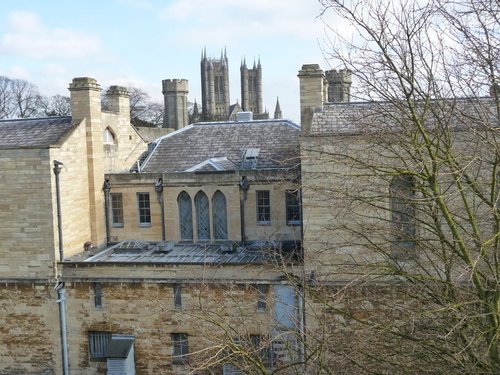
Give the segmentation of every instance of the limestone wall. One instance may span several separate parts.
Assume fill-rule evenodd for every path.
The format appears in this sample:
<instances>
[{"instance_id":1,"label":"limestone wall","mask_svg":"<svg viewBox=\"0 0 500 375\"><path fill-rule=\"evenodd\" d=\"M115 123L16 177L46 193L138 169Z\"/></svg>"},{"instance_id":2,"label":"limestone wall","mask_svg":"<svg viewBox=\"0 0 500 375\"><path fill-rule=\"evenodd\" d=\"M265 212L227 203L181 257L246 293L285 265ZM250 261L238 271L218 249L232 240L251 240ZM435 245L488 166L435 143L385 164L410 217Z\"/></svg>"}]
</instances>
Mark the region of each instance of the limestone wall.
<instances>
[{"instance_id":1,"label":"limestone wall","mask_svg":"<svg viewBox=\"0 0 500 375\"><path fill-rule=\"evenodd\" d=\"M56 160L63 163L59 177L61 200L61 212L64 256L67 257L82 251L84 243L91 240L90 208L88 170L88 165L82 162L87 156L87 147L85 139L86 125L84 121L76 126L74 131L66 138L61 147L50 149L51 164ZM58 235L55 178L52 167L46 171L52 182L52 196L53 206L52 213L54 218L53 243L57 261L59 261L59 244Z\"/></svg>"},{"instance_id":2,"label":"limestone wall","mask_svg":"<svg viewBox=\"0 0 500 375\"><path fill-rule=\"evenodd\" d=\"M55 249L53 236L55 228L55 221L52 190L53 184L49 151L41 149L24 149L20 150L0 150L0 208L0 278L48 278L54 275L53 266L55 259Z\"/></svg>"},{"instance_id":3,"label":"limestone wall","mask_svg":"<svg viewBox=\"0 0 500 375\"><path fill-rule=\"evenodd\" d=\"M241 177L238 173L216 174L198 174L192 173L172 174L112 174L108 175L111 186L111 193L121 193L123 201L124 223L123 227L110 227L111 242L116 242L128 239L161 240L162 236L161 221L161 208L157 194L154 189L155 184L159 178L163 178L163 193L165 220L166 240L181 241L180 231L178 201L179 194L184 191L190 196L192 203L194 234L196 242L196 214L194 201L197 193L201 191L207 195L210 207L212 207L212 198L215 192L219 191L223 193L226 199L228 232L228 240L241 241L241 220L240 201L243 196L239 186ZM248 176L250 184L244 205L245 240L253 241L258 240L300 240L300 225L287 225L285 191L298 188L296 184L276 174L273 178L263 179L256 176ZM256 195L258 190L266 190L270 191L271 217L271 222L264 225L257 223ZM142 227L138 225L137 192L149 192L151 205L151 227ZM213 224L211 229L213 233Z\"/></svg>"},{"instance_id":4,"label":"limestone wall","mask_svg":"<svg viewBox=\"0 0 500 375\"><path fill-rule=\"evenodd\" d=\"M247 336L251 334L270 335L271 310L261 312L257 311L257 291L252 285L181 284L181 294L182 306L179 310L174 307L173 284L123 283L101 283L102 299L102 308L95 307L93 283L68 283L68 316L72 317L68 324L69 337L68 338L70 367L82 374L105 374L106 363L89 359L88 340L88 331L103 331L134 336L136 374L187 374L191 372L190 364L202 363L223 344L241 336ZM171 333L187 333L189 350L192 355L185 365L172 364L172 348ZM220 364L213 369L221 371Z\"/></svg>"},{"instance_id":5,"label":"limestone wall","mask_svg":"<svg viewBox=\"0 0 500 375\"><path fill-rule=\"evenodd\" d=\"M53 289L53 284L42 284L20 283L18 284L4 284L0 290L0 374L4 375L21 374L32 375L47 374L58 374L62 373L59 337L58 307Z\"/></svg>"}]
</instances>

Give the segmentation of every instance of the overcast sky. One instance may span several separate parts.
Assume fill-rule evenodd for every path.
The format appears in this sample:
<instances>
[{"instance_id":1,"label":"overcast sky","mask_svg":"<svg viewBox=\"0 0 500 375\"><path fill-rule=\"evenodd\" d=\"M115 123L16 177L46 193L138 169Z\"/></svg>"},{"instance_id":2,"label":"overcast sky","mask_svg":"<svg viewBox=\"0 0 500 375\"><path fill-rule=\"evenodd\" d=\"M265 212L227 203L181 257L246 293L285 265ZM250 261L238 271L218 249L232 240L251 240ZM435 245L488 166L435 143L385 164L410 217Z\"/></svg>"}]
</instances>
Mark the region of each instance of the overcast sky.
<instances>
[{"instance_id":1,"label":"overcast sky","mask_svg":"<svg viewBox=\"0 0 500 375\"><path fill-rule=\"evenodd\" d=\"M263 70L263 85L264 105L273 114L276 100L278 96L285 117L299 122L299 88L297 72L304 63L319 63L323 69L331 68L331 62L326 61L322 51L325 38L325 23L317 18L322 9L316 0L87 0L78 1L58 0L1 0L0 7L0 74L8 77L25 79L37 85L43 95L70 95L66 88L73 77L86 76L96 78L103 88L112 84L132 85L145 89L154 100L162 101L161 80L169 78L184 78L189 80L189 100L201 103L200 76L200 56L205 47L209 56L219 57L222 49L226 48L229 60L231 104L241 99L239 70L241 59L245 58L249 67L260 57Z\"/></svg>"}]
</instances>

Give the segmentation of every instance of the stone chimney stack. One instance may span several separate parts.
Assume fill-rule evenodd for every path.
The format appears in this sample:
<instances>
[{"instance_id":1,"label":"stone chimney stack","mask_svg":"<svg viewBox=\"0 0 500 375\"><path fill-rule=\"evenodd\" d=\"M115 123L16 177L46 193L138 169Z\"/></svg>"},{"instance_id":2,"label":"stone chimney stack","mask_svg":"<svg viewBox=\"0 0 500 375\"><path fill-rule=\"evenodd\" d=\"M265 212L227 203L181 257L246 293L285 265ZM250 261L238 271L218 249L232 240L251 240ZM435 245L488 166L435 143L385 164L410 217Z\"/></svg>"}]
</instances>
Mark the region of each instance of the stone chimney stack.
<instances>
[{"instance_id":1,"label":"stone chimney stack","mask_svg":"<svg viewBox=\"0 0 500 375\"><path fill-rule=\"evenodd\" d=\"M106 93L108 100L109 111L121 113L125 114L130 112L130 104L129 93L126 87L120 86L110 86Z\"/></svg>"},{"instance_id":2,"label":"stone chimney stack","mask_svg":"<svg viewBox=\"0 0 500 375\"><path fill-rule=\"evenodd\" d=\"M81 77L73 79L69 86L73 122L78 123L84 120L86 138L88 182L90 222L91 236L90 241L98 246L105 243L106 238L104 213L102 209L104 206L104 200L102 189L104 170L103 130L100 90L100 86L95 79L87 77Z\"/></svg>"},{"instance_id":3,"label":"stone chimney stack","mask_svg":"<svg viewBox=\"0 0 500 375\"><path fill-rule=\"evenodd\" d=\"M73 79L69 86L70 95L71 97L71 110L73 119L80 120L86 118L90 120L97 116L99 119L101 116L101 100L100 93L101 89L100 86L95 79L87 77L79 77Z\"/></svg>"},{"instance_id":4,"label":"stone chimney stack","mask_svg":"<svg viewBox=\"0 0 500 375\"><path fill-rule=\"evenodd\" d=\"M300 97L301 119L302 133L309 133L314 112L322 111L326 96L327 83L325 79L325 74L320 68L318 64L304 64L298 75L300 83Z\"/></svg>"},{"instance_id":5,"label":"stone chimney stack","mask_svg":"<svg viewBox=\"0 0 500 375\"><path fill-rule=\"evenodd\" d=\"M328 82L328 102L350 102L350 90L352 82L352 74L350 70L344 69L337 70L330 70L325 72L326 78Z\"/></svg>"},{"instance_id":6,"label":"stone chimney stack","mask_svg":"<svg viewBox=\"0 0 500 375\"><path fill-rule=\"evenodd\" d=\"M164 113L163 128L171 128L177 130L189 125L189 121L187 107L187 95L189 91L188 86L188 80L184 79L167 79L162 81L162 92L164 96Z\"/></svg>"}]
</instances>

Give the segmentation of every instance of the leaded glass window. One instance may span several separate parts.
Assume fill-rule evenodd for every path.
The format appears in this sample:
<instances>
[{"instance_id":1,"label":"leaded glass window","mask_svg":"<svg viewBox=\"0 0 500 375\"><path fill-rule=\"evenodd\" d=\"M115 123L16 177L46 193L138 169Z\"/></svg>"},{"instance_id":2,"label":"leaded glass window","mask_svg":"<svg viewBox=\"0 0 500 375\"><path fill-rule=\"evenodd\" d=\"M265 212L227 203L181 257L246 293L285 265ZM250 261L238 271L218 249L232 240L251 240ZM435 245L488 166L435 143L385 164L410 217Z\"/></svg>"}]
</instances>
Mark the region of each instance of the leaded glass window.
<instances>
[{"instance_id":1,"label":"leaded glass window","mask_svg":"<svg viewBox=\"0 0 500 375\"><path fill-rule=\"evenodd\" d=\"M217 190L213 197L213 213L214 231L214 235L216 240L224 240L228 238L227 231L227 218L226 199L223 193Z\"/></svg>"},{"instance_id":2,"label":"leaded glass window","mask_svg":"<svg viewBox=\"0 0 500 375\"><path fill-rule=\"evenodd\" d=\"M197 227L198 240L210 240L210 225L209 206L209 202L208 198L205 193L200 192L196 195L195 200Z\"/></svg>"},{"instance_id":3,"label":"leaded glass window","mask_svg":"<svg viewBox=\"0 0 500 375\"><path fill-rule=\"evenodd\" d=\"M181 236L181 240L192 240L193 238L192 208L191 198L186 192L182 192L178 198L179 214L180 228Z\"/></svg>"}]
</instances>

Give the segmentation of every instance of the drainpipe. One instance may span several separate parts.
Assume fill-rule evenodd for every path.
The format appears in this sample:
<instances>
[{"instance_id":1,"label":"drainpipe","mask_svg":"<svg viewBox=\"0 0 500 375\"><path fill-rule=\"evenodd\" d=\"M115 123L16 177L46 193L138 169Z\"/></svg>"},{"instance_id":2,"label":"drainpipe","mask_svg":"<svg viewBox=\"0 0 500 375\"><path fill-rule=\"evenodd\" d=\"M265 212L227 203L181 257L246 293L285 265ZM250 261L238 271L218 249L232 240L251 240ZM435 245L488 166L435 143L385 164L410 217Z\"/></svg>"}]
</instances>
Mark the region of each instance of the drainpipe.
<instances>
[{"instance_id":1,"label":"drainpipe","mask_svg":"<svg viewBox=\"0 0 500 375\"><path fill-rule=\"evenodd\" d=\"M62 169L63 163L55 160L53 162L54 168L53 166L53 171L55 175L56 189L56 200L57 210L58 230L59 252L60 262L64 261L63 241L62 230L61 212L60 193L60 183L59 176Z\"/></svg>"},{"instance_id":2,"label":"drainpipe","mask_svg":"<svg viewBox=\"0 0 500 375\"><path fill-rule=\"evenodd\" d=\"M160 204L161 215L162 235L162 240L165 241L166 239L165 218L164 206L163 187L163 181L161 177L156 181L155 186L155 190L157 194L159 204Z\"/></svg>"},{"instance_id":3,"label":"drainpipe","mask_svg":"<svg viewBox=\"0 0 500 375\"><path fill-rule=\"evenodd\" d=\"M58 300L56 301L59 305L60 325L61 341L62 351L62 355L63 375L69 375L68 356L67 335L66 320L65 303L66 299L65 286L64 282L58 282L57 286L54 288L58 294Z\"/></svg>"},{"instance_id":4,"label":"drainpipe","mask_svg":"<svg viewBox=\"0 0 500 375\"><path fill-rule=\"evenodd\" d=\"M240 199L240 216L241 236L241 240L243 246L245 243L245 214L244 205L247 198L247 193L249 189L249 184L248 180L246 176L242 176L241 179L241 183L240 181L239 186L242 192L242 196Z\"/></svg>"},{"instance_id":5,"label":"drainpipe","mask_svg":"<svg viewBox=\"0 0 500 375\"><path fill-rule=\"evenodd\" d=\"M105 201L104 199L105 209L105 218L106 240L106 244L109 245L110 243L110 227L109 222L110 224L109 205L110 191L111 187L110 183L108 179L107 178L104 182L103 187L104 195Z\"/></svg>"}]
</instances>

